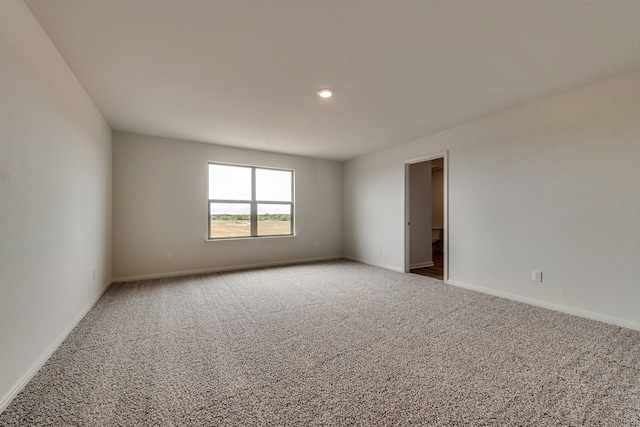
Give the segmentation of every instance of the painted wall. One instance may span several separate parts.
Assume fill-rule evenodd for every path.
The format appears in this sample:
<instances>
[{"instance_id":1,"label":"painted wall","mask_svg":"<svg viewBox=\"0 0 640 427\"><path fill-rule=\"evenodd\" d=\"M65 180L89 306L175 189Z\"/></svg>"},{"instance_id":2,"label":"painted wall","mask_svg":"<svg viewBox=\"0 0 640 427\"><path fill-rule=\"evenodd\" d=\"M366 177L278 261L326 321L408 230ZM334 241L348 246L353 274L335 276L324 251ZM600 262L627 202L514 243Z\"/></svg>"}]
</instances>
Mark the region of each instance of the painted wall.
<instances>
[{"instance_id":1,"label":"painted wall","mask_svg":"<svg viewBox=\"0 0 640 427\"><path fill-rule=\"evenodd\" d=\"M241 266L317 259L342 256L343 208L343 163L236 148L115 132L113 146L113 198L114 244L113 274L115 278L130 278L136 276L164 275L171 273L235 268ZM296 237L247 239L207 242L208 161L214 161L290 169L295 169L295 211ZM172 253L172 261L165 261L165 252Z\"/></svg>"},{"instance_id":2,"label":"painted wall","mask_svg":"<svg viewBox=\"0 0 640 427\"><path fill-rule=\"evenodd\" d=\"M431 185L431 162L427 161L409 165L410 197L410 269L429 266L433 265L431 246L432 226Z\"/></svg>"},{"instance_id":3,"label":"painted wall","mask_svg":"<svg viewBox=\"0 0 640 427\"><path fill-rule=\"evenodd\" d=\"M403 208L404 186L403 161L449 150L449 263L450 283L640 329L640 319L637 259L640 254L640 103L640 75L638 71L550 97L436 134L349 161L345 166L345 254L352 258L398 270L403 268ZM543 270L543 283L531 282L532 269Z\"/></svg>"},{"instance_id":4,"label":"painted wall","mask_svg":"<svg viewBox=\"0 0 640 427\"><path fill-rule=\"evenodd\" d=\"M444 200L443 196L444 182L444 178L443 169L434 169L432 172L432 193L431 191L432 199L432 227L444 227L444 206L443 204Z\"/></svg>"},{"instance_id":5,"label":"painted wall","mask_svg":"<svg viewBox=\"0 0 640 427\"><path fill-rule=\"evenodd\" d=\"M101 294L111 277L111 214L111 131L96 108L22 0L3 0L0 4L0 411L4 407L57 346Z\"/></svg>"}]
</instances>

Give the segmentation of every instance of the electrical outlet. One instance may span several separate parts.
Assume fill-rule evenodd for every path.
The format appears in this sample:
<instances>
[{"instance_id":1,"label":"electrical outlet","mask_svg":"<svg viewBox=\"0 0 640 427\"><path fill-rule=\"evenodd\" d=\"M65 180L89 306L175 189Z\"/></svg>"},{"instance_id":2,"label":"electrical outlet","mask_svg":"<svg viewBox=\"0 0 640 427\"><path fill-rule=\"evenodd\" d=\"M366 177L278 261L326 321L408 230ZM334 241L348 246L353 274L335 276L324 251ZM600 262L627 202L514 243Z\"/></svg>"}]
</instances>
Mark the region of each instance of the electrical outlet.
<instances>
[{"instance_id":1,"label":"electrical outlet","mask_svg":"<svg viewBox=\"0 0 640 427\"><path fill-rule=\"evenodd\" d=\"M532 277L532 281L538 282L542 282L542 271L534 270L533 269L531 279Z\"/></svg>"},{"instance_id":2,"label":"electrical outlet","mask_svg":"<svg viewBox=\"0 0 640 427\"><path fill-rule=\"evenodd\" d=\"M315 242L315 247L316 249L319 248L319 243L317 242Z\"/></svg>"},{"instance_id":3,"label":"electrical outlet","mask_svg":"<svg viewBox=\"0 0 640 427\"><path fill-rule=\"evenodd\" d=\"M171 261L172 259L172 254L167 252L166 254L165 252L165 261Z\"/></svg>"}]
</instances>

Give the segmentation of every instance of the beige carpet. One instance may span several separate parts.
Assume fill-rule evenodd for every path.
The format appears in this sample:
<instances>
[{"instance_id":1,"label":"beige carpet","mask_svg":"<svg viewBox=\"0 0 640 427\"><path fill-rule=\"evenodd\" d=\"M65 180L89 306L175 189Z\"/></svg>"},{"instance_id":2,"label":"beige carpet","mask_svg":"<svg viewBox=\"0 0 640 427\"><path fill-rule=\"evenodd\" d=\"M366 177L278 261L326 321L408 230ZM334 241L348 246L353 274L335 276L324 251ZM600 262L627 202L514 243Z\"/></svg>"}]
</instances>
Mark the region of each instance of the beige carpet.
<instances>
[{"instance_id":1,"label":"beige carpet","mask_svg":"<svg viewBox=\"0 0 640 427\"><path fill-rule=\"evenodd\" d=\"M0 418L0 426L56 426L349 425L514 425L526 426L579 425L640 425L640 333L452 287L430 278L409 274L401 274L346 261L323 263L113 285Z\"/></svg>"}]
</instances>

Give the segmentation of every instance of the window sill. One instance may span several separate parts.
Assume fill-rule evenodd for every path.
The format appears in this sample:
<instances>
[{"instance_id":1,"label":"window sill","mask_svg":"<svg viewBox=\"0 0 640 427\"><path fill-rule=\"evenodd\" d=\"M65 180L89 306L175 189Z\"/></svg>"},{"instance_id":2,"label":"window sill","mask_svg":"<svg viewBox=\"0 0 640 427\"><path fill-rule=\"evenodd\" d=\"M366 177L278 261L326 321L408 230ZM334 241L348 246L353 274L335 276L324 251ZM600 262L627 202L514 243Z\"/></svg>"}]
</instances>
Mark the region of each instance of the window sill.
<instances>
[{"instance_id":1,"label":"window sill","mask_svg":"<svg viewBox=\"0 0 640 427\"><path fill-rule=\"evenodd\" d=\"M231 241L250 241L263 240L280 239L293 238L297 235L276 235L274 236L261 236L237 237L221 238L211 239L205 238L205 243L211 243Z\"/></svg>"}]
</instances>

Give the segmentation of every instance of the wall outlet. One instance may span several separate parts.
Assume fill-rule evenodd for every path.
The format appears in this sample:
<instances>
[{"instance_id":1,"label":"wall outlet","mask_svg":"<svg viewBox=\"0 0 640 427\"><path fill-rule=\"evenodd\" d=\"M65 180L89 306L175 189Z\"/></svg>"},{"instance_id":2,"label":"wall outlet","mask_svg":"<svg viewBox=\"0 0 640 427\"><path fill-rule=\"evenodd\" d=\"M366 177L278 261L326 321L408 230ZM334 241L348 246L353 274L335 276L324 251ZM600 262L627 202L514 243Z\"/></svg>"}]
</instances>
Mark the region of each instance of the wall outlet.
<instances>
[{"instance_id":1,"label":"wall outlet","mask_svg":"<svg viewBox=\"0 0 640 427\"><path fill-rule=\"evenodd\" d=\"M380 245L378 248L378 253L382 253L382 248Z\"/></svg>"},{"instance_id":2,"label":"wall outlet","mask_svg":"<svg viewBox=\"0 0 640 427\"><path fill-rule=\"evenodd\" d=\"M166 254L165 252L165 261L171 261L172 259L172 254L167 252Z\"/></svg>"},{"instance_id":3,"label":"wall outlet","mask_svg":"<svg viewBox=\"0 0 640 427\"><path fill-rule=\"evenodd\" d=\"M538 282L542 282L542 271L534 270L533 269L531 279L532 277L532 281Z\"/></svg>"},{"instance_id":4,"label":"wall outlet","mask_svg":"<svg viewBox=\"0 0 640 427\"><path fill-rule=\"evenodd\" d=\"M315 247L316 249L319 248L319 243L317 242L315 242Z\"/></svg>"}]
</instances>

